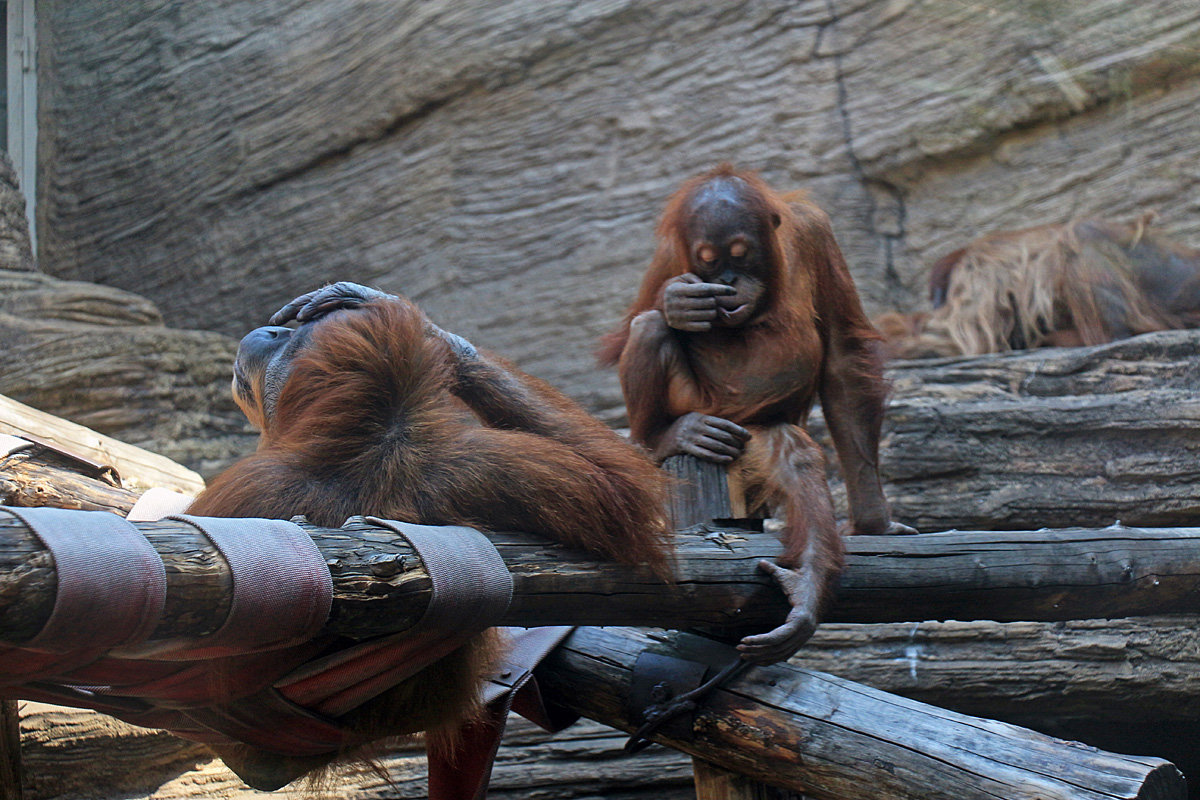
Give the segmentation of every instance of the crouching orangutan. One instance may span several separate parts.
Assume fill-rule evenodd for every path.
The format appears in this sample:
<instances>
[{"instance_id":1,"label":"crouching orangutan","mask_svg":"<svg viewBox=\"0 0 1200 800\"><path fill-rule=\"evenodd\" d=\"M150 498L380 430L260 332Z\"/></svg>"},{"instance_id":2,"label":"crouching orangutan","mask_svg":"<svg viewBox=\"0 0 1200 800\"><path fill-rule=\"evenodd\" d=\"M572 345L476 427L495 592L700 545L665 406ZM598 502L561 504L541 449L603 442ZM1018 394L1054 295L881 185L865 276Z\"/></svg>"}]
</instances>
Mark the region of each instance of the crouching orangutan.
<instances>
[{"instance_id":1,"label":"crouching orangutan","mask_svg":"<svg viewBox=\"0 0 1200 800\"><path fill-rule=\"evenodd\" d=\"M803 197L780 197L755 175L723 165L686 183L671 197L658 229L660 246L621 325L601 344L600 361L618 367L633 437L659 461L682 453L723 464L739 473L750 504L782 512L784 553L778 564L760 563L781 584L793 607L787 621L774 631L745 638L739 646L743 657L760 664L786 659L813 633L843 562L843 549L826 480L823 453L803 427L815 399L819 397L845 477L849 502L849 532L865 534L915 533L892 519L881 489L877 452L886 393L881 338L867 319L826 214Z\"/></svg>"},{"instance_id":2,"label":"crouching orangutan","mask_svg":"<svg viewBox=\"0 0 1200 800\"><path fill-rule=\"evenodd\" d=\"M929 294L933 311L912 314L888 313L875 320L886 337L889 356L899 358L974 355L1038 347L1095 345L1147 332L1200 326L1200 249L1185 246L1151 229L1152 213L1130 222L1094 218L985 235L938 260L930 271Z\"/></svg>"},{"instance_id":3,"label":"crouching orangutan","mask_svg":"<svg viewBox=\"0 0 1200 800\"><path fill-rule=\"evenodd\" d=\"M287 518L302 514L315 524L338 527L351 515L367 514L406 522L527 531L625 564L646 564L667 575L670 541L664 503L665 477L642 453L548 385L432 324L412 302L351 283L336 283L296 299L242 341L235 363L234 392L237 402L263 434L258 450L216 477L189 510L204 516ZM478 712L478 690L497 649L495 633L489 631L469 637L454 651L340 719L357 742L426 730L432 749L452 747L456 729ZM277 784L319 766L315 761L217 750L242 775L260 776L258 783ZM296 319L302 324L294 329L278 325Z\"/></svg>"}]
</instances>

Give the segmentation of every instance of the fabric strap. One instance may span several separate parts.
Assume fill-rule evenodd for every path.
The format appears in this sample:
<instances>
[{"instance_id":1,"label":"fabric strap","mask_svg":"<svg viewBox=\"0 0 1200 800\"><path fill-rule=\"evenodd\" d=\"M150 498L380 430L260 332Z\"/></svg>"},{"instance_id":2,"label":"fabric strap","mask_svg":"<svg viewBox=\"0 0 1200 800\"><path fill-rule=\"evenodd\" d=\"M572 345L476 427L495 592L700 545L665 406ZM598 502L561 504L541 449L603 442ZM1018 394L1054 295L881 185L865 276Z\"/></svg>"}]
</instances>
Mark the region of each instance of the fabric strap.
<instances>
[{"instance_id":1,"label":"fabric strap","mask_svg":"<svg viewBox=\"0 0 1200 800\"><path fill-rule=\"evenodd\" d=\"M191 524L209 539L225 559L232 576L232 598L228 615L222 627L210 635L197 639L191 647L173 650L157 657L172 660L207 659L282 648L306 641L316 635L325 624L332 606L332 579L324 558L310 537L296 524L281 520L255 519L235 519L175 515L167 518Z\"/></svg>"},{"instance_id":2,"label":"fabric strap","mask_svg":"<svg viewBox=\"0 0 1200 800\"><path fill-rule=\"evenodd\" d=\"M125 516L131 522L147 522L160 520L170 515L184 513L194 500L194 497L172 490L160 487L153 487L139 496L134 505Z\"/></svg>"},{"instance_id":3,"label":"fabric strap","mask_svg":"<svg viewBox=\"0 0 1200 800\"><path fill-rule=\"evenodd\" d=\"M430 631L447 632L465 629L482 630L499 622L508 609L513 596L513 578L494 546L480 531L460 526L428 526L371 517L366 517L367 522L390 529L406 539L412 546L423 563L432 583L432 596L426 611L417 624L403 633L407 637Z\"/></svg>"},{"instance_id":4,"label":"fabric strap","mask_svg":"<svg viewBox=\"0 0 1200 800\"><path fill-rule=\"evenodd\" d=\"M542 696L533 672L537 665L575 629L568 626L529 628L505 628L511 648L482 691L486 709L483 719L468 723L457 730L456 745L451 753L427 748L430 800L484 800L496 754L504 732L509 711L513 710L547 730L554 732L567 728L579 715L546 702Z\"/></svg>"},{"instance_id":5,"label":"fabric strap","mask_svg":"<svg viewBox=\"0 0 1200 800\"><path fill-rule=\"evenodd\" d=\"M41 631L22 648L58 653L99 648L103 649L142 642L149 637L161 618L166 596L165 569L159 555L136 527L113 513L49 508L5 508L1 509L25 523L48 550L54 559L57 586L53 611Z\"/></svg>"}]
</instances>

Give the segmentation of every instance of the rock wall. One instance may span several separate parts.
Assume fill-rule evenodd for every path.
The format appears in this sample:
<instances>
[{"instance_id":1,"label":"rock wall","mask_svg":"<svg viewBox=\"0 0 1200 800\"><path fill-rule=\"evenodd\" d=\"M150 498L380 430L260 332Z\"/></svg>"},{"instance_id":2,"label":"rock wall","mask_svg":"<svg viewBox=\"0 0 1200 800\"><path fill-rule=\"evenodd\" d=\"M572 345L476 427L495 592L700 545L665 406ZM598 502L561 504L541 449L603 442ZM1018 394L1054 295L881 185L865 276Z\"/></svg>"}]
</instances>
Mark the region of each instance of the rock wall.
<instances>
[{"instance_id":1,"label":"rock wall","mask_svg":"<svg viewBox=\"0 0 1200 800\"><path fill-rule=\"evenodd\" d=\"M0 153L0 393L124 441L161 453L209 476L239 456L253 450L257 437L233 402L229 386L236 341L218 332L168 329L157 306L144 297L109 286L53 278L35 269L24 210L25 202L8 158Z\"/></svg>"},{"instance_id":2,"label":"rock wall","mask_svg":"<svg viewBox=\"0 0 1200 800\"><path fill-rule=\"evenodd\" d=\"M54 275L96 281L143 293L159 304L170 324L240 334L297 292L329 279L355 279L412 295L441 323L514 358L615 422L622 415L615 377L592 366L592 342L618 318L653 247L652 226L664 199L680 180L723 159L760 170L778 188L806 187L829 211L870 310L916 308L930 261L977 233L1094 213L1123 215L1156 206L1168 230L1200 243L1200 141L1193 111L1200 99L1200 5L1169 0L997 0L983 5L942 0L754 0L733 5L686 0L436 0L384 3L367 0L125 0L49 0L41 5L42 144L41 263Z\"/></svg>"}]
</instances>

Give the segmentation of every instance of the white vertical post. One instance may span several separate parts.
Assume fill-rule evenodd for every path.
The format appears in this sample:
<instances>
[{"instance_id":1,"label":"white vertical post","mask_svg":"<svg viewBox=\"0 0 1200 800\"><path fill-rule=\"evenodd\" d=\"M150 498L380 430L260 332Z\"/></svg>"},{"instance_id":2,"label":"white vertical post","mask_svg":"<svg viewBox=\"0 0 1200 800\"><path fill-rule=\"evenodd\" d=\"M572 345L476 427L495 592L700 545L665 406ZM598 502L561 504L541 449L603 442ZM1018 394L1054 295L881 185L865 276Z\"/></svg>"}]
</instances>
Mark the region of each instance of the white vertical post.
<instances>
[{"instance_id":1,"label":"white vertical post","mask_svg":"<svg viewBox=\"0 0 1200 800\"><path fill-rule=\"evenodd\" d=\"M8 113L7 126L8 150L26 201L26 215L29 222L31 242L36 257L37 127L37 42L35 21L35 0L9 0L7 4L7 40L6 45Z\"/></svg>"}]
</instances>

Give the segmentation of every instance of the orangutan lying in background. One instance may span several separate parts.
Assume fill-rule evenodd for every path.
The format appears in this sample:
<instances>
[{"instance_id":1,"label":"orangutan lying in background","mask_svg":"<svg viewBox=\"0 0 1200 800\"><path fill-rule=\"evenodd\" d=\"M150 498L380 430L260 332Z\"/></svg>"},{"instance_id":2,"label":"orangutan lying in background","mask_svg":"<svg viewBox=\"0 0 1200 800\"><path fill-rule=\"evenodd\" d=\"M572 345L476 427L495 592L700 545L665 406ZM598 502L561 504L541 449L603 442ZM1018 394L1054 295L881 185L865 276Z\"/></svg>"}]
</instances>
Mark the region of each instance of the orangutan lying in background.
<instances>
[{"instance_id":1,"label":"orangutan lying in background","mask_svg":"<svg viewBox=\"0 0 1200 800\"><path fill-rule=\"evenodd\" d=\"M926 313L882 315L873 321L886 338L888 356L898 358L972 355L1038 347L1095 345L1149 331L1200 327L1200 249L1185 246L1149 229L1153 214L1146 214L1132 224L1095 218L986 235L937 261L930 274L930 298L934 311Z\"/></svg>"}]
</instances>

